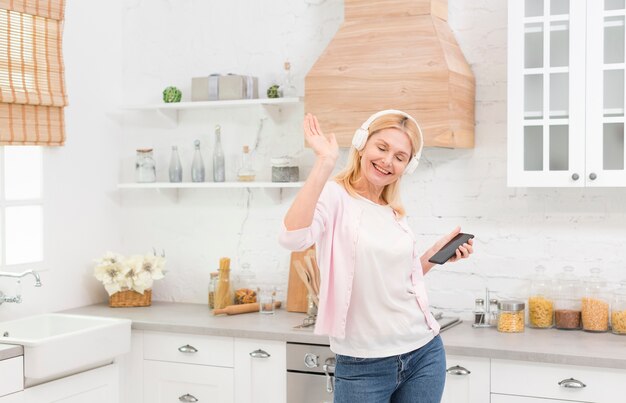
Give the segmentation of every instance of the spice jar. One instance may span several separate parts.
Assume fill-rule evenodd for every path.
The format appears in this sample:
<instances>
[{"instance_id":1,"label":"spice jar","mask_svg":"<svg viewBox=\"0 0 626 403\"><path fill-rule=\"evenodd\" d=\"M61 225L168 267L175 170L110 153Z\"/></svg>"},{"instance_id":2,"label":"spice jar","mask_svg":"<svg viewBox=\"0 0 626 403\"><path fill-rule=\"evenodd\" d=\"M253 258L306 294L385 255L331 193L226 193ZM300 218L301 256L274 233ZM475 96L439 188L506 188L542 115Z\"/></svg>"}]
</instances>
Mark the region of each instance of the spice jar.
<instances>
[{"instance_id":1,"label":"spice jar","mask_svg":"<svg viewBox=\"0 0 626 403\"><path fill-rule=\"evenodd\" d=\"M498 315L497 330L501 332L510 333L523 332L524 330L525 303L520 301L502 301L498 302Z\"/></svg>"},{"instance_id":2,"label":"spice jar","mask_svg":"<svg viewBox=\"0 0 626 403\"><path fill-rule=\"evenodd\" d=\"M156 182L156 174L155 161L153 157L153 149L150 148L146 149L137 149L136 153L135 176L136 182L143 183L149 183Z\"/></svg>"},{"instance_id":3,"label":"spice jar","mask_svg":"<svg viewBox=\"0 0 626 403\"><path fill-rule=\"evenodd\" d=\"M620 287L615 290L611 307L611 323L612 333L617 334L626 334L626 280L622 280L620 283Z\"/></svg>"},{"instance_id":4,"label":"spice jar","mask_svg":"<svg viewBox=\"0 0 626 403\"><path fill-rule=\"evenodd\" d=\"M580 281L574 273L574 268L570 266L566 266L561 273L556 276L556 284L554 293L555 297L555 328L563 330L574 330L581 329L582 325L581 316L581 288Z\"/></svg>"},{"instance_id":5,"label":"spice jar","mask_svg":"<svg viewBox=\"0 0 626 403\"><path fill-rule=\"evenodd\" d=\"M586 281L586 285L582 299L582 310L581 314L583 330L593 332L604 332L608 331L609 317L609 303L608 292L606 288L606 281L600 275L601 269L597 268L590 269L592 274Z\"/></svg>"},{"instance_id":6,"label":"spice jar","mask_svg":"<svg viewBox=\"0 0 626 403\"><path fill-rule=\"evenodd\" d=\"M554 304L551 296L552 290L552 286L550 278L545 273L545 267L538 265L535 269L535 273L531 280L530 287L530 291L528 301L528 323L530 327L537 328L552 328L554 319Z\"/></svg>"},{"instance_id":7,"label":"spice jar","mask_svg":"<svg viewBox=\"0 0 626 403\"><path fill-rule=\"evenodd\" d=\"M210 309L214 309L215 307L215 291L216 291L219 272L210 272L210 277L208 291L208 304Z\"/></svg>"},{"instance_id":8,"label":"spice jar","mask_svg":"<svg viewBox=\"0 0 626 403\"><path fill-rule=\"evenodd\" d=\"M272 177L271 182L299 182L299 167L293 163L293 160L289 157L285 156L283 157L271 158L270 162L272 166Z\"/></svg>"}]
</instances>

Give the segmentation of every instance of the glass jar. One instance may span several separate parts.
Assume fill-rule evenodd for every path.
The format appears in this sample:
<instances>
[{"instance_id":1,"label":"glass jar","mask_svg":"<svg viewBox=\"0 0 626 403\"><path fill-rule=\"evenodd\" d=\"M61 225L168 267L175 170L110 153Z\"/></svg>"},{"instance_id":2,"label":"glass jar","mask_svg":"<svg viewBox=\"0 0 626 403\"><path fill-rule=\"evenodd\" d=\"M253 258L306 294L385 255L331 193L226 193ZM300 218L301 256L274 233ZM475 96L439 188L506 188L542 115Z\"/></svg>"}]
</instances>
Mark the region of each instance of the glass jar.
<instances>
[{"instance_id":1,"label":"glass jar","mask_svg":"<svg viewBox=\"0 0 626 403\"><path fill-rule=\"evenodd\" d=\"M591 276L586 279L586 286L581 300L582 310L581 314L583 330L593 332L604 332L608 331L609 319L609 301L608 292L606 288L606 281L600 275L602 269L596 268L591 268Z\"/></svg>"},{"instance_id":2,"label":"glass jar","mask_svg":"<svg viewBox=\"0 0 626 403\"><path fill-rule=\"evenodd\" d=\"M245 262L240 264L240 270L235 275L235 285L236 289L235 294L235 304L241 304L257 302L257 295L255 290L257 285L255 273L251 269L249 263Z\"/></svg>"},{"instance_id":3,"label":"glass jar","mask_svg":"<svg viewBox=\"0 0 626 403\"><path fill-rule=\"evenodd\" d=\"M620 283L620 287L615 290L613 295L613 299L611 307L611 323L612 333L617 334L626 335L626 280L622 280Z\"/></svg>"},{"instance_id":4,"label":"glass jar","mask_svg":"<svg viewBox=\"0 0 626 403\"><path fill-rule=\"evenodd\" d=\"M211 271L210 276L208 291L208 304L210 309L214 309L215 307L215 292L217 287L217 283L219 272L212 272Z\"/></svg>"},{"instance_id":5,"label":"glass jar","mask_svg":"<svg viewBox=\"0 0 626 403\"><path fill-rule=\"evenodd\" d=\"M524 332L525 302L510 300L512 301L502 301L498 302L498 315L497 330L500 332L511 333Z\"/></svg>"},{"instance_id":6,"label":"glass jar","mask_svg":"<svg viewBox=\"0 0 626 403\"><path fill-rule=\"evenodd\" d=\"M528 323L531 328L552 328L554 320L554 303L551 295L552 291L552 284L551 279L545 274L545 267L538 265L535 269L535 273L530 282L530 291L528 301Z\"/></svg>"},{"instance_id":7,"label":"glass jar","mask_svg":"<svg viewBox=\"0 0 626 403\"><path fill-rule=\"evenodd\" d=\"M141 183L149 183L156 182L156 172L155 161L153 157L153 149L150 148L146 149L136 149L136 161L135 172L136 182Z\"/></svg>"},{"instance_id":8,"label":"glass jar","mask_svg":"<svg viewBox=\"0 0 626 403\"><path fill-rule=\"evenodd\" d=\"M220 265L219 274L216 286L215 295L215 300L214 309L222 309L228 306L233 304L233 294L230 281L230 259L226 258L222 258L220 261Z\"/></svg>"},{"instance_id":9,"label":"glass jar","mask_svg":"<svg viewBox=\"0 0 626 403\"><path fill-rule=\"evenodd\" d=\"M574 268L570 266L565 266L562 272L556 276L554 295L555 295L555 328L563 330L576 330L581 329L582 325L581 316L581 288L580 281L574 273Z\"/></svg>"},{"instance_id":10,"label":"glass jar","mask_svg":"<svg viewBox=\"0 0 626 403\"><path fill-rule=\"evenodd\" d=\"M271 182L299 182L299 167L293 163L293 161L290 157L286 157L281 157L271 158L270 161L272 167Z\"/></svg>"}]
</instances>

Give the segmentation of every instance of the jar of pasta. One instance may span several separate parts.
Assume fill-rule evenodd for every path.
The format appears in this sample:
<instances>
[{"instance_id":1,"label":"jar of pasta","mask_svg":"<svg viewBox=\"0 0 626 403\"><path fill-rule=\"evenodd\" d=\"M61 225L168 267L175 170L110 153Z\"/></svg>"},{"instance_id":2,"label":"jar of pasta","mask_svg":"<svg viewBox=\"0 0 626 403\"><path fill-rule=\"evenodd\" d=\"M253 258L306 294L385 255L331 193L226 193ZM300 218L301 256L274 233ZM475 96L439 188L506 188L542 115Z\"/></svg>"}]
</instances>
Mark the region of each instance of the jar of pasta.
<instances>
[{"instance_id":1,"label":"jar of pasta","mask_svg":"<svg viewBox=\"0 0 626 403\"><path fill-rule=\"evenodd\" d=\"M554 304L552 296L552 282L545 272L545 267L538 265L535 269L535 273L530 282L530 291L528 301L528 326L535 328L552 328L554 320Z\"/></svg>"},{"instance_id":2,"label":"jar of pasta","mask_svg":"<svg viewBox=\"0 0 626 403\"><path fill-rule=\"evenodd\" d=\"M581 300L582 308L581 316L583 330L593 332L604 332L608 331L609 323L609 301L608 292L606 288L606 281L600 275L602 269L596 268L591 268L591 276L587 278L585 282L586 286Z\"/></svg>"},{"instance_id":3,"label":"jar of pasta","mask_svg":"<svg viewBox=\"0 0 626 403\"><path fill-rule=\"evenodd\" d=\"M619 288L615 290L611 307L611 323L612 333L617 334L626 335L626 280L621 280Z\"/></svg>"},{"instance_id":4,"label":"jar of pasta","mask_svg":"<svg viewBox=\"0 0 626 403\"><path fill-rule=\"evenodd\" d=\"M498 310L497 331L508 333L524 332L525 302L510 300L512 301L498 301Z\"/></svg>"},{"instance_id":5,"label":"jar of pasta","mask_svg":"<svg viewBox=\"0 0 626 403\"><path fill-rule=\"evenodd\" d=\"M581 329L582 325L581 316L581 284L579 279L574 273L574 268L570 266L566 266L561 273L556 276L556 284L554 293L555 297L554 305L555 307L555 328L563 330L576 330Z\"/></svg>"}]
</instances>

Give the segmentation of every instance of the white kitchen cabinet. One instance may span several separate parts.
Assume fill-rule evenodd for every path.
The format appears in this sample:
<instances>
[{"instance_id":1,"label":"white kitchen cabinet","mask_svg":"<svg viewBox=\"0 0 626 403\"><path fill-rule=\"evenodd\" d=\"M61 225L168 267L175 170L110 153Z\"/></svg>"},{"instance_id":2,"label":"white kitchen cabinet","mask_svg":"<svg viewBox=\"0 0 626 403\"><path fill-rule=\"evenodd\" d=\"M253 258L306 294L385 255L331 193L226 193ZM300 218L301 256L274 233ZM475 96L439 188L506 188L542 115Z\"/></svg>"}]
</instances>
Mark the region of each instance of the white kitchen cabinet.
<instances>
[{"instance_id":1,"label":"white kitchen cabinet","mask_svg":"<svg viewBox=\"0 0 626 403\"><path fill-rule=\"evenodd\" d=\"M234 357L234 341L232 337L222 337L145 331L143 335L142 343L143 347L143 402L148 403L181 401L182 402L209 402L230 403L234 402L234 377L233 373Z\"/></svg>"},{"instance_id":2,"label":"white kitchen cabinet","mask_svg":"<svg viewBox=\"0 0 626 403\"><path fill-rule=\"evenodd\" d=\"M624 14L624 1L606 0L508 0L508 186L545 186L568 187L601 186L626 186L624 127L624 65Z\"/></svg>"},{"instance_id":3,"label":"white kitchen cabinet","mask_svg":"<svg viewBox=\"0 0 626 403\"><path fill-rule=\"evenodd\" d=\"M11 358L0 361L0 396L3 396L15 393L20 391L24 388L24 384L23 355Z\"/></svg>"},{"instance_id":4,"label":"white kitchen cabinet","mask_svg":"<svg viewBox=\"0 0 626 403\"><path fill-rule=\"evenodd\" d=\"M235 338L235 368L234 372L236 381L235 390L235 401L251 403L286 403L286 343L281 341L275 341Z\"/></svg>"},{"instance_id":5,"label":"white kitchen cabinet","mask_svg":"<svg viewBox=\"0 0 626 403\"><path fill-rule=\"evenodd\" d=\"M144 403L197 402L234 403L233 368L228 368L145 360L144 365Z\"/></svg>"},{"instance_id":6,"label":"white kitchen cabinet","mask_svg":"<svg viewBox=\"0 0 626 403\"><path fill-rule=\"evenodd\" d=\"M490 360L487 358L459 356L450 355L446 357L447 365L447 371L446 380L442 403L482 403L489 402L490 394Z\"/></svg>"},{"instance_id":7,"label":"white kitchen cabinet","mask_svg":"<svg viewBox=\"0 0 626 403\"><path fill-rule=\"evenodd\" d=\"M32 387L27 388L16 396L16 403L21 401L25 403L82 403L86 402L93 403L112 403L119 402L119 371L117 363L113 363L106 366L87 371Z\"/></svg>"},{"instance_id":8,"label":"white kitchen cabinet","mask_svg":"<svg viewBox=\"0 0 626 403\"><path fill-rule=\"evenodd\" d=\"M626 370L530 362L492 359L491 364L491 391L495 394L520 396L529 398L552 399L578 402L605 403L617 403L623 396L622 386L626 378ZM527 400L501 400L505 397L497 397L498 400L493 400L495 395L492 395L492 402L526 402ZM528 402L533 402L536 400L528 400Z\"/></svg>"},{"instance_id":9,"label":"white kitchen cabinet","mask_svg":"<svg viewBox=\"0 0 626 403\"><path fill-rule=\"evenodd\" d=\"M548 399L534 398L522 396L502 395L496 394L492 394L490 403L583 403L567 400L560 400Z\"/></svg>"}]
</instances>

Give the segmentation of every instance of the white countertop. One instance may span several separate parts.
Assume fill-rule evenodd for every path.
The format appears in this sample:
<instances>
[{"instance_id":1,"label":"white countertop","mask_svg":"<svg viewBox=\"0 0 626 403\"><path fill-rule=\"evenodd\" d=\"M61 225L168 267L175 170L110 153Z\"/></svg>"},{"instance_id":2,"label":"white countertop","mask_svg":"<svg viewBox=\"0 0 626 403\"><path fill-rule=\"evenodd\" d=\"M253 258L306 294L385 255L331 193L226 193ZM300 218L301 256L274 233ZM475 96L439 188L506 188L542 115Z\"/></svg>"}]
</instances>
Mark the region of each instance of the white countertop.
<instances>
[{"instance_id":1,"label":"white countertop","mask_svg":"<svg viewBox=\"0 0 626 403\"><path fill-rule=\"evenodd\" d=\"M24 355L23 354L23 347L19 345L4 344L0 344L0 361L7 359L16 357Z\"/></svg>"},{"instance_id":2,"label":"white countertop","mask_svg":"<svg viewBox=\"0 0 626 403\"><path fill-rule=\"evenodd\" d=\"M464 322L443 332L442 336L447 354L516 360L626 369L626 337L607 333L589 333L581 331L564 331L553 329L526 329L524 333L511 334L499 333L493 328L473 329L470 324ZM283 309L277 310L275 315L266 315L251 313L232 316L214 316L206 305L162 302L153 302L152 307L132 308L110 308L105 304L98 304L69 310L64 312L69 313L132 319L132 329L143 330L251 338L321 344L329 344L327 337L313 335L312 330L293 330L294 326L300 324L307 315L287 312Z\"/></svg>"}]
</instances>

